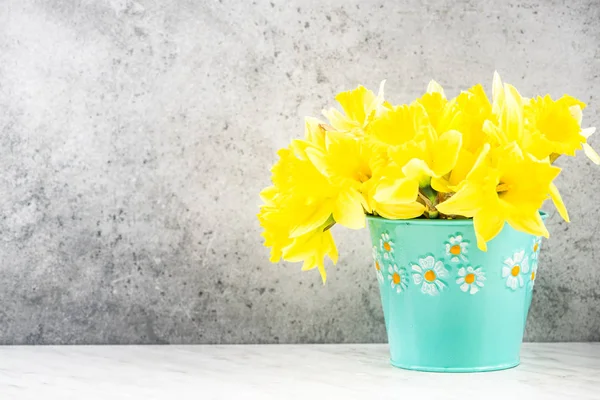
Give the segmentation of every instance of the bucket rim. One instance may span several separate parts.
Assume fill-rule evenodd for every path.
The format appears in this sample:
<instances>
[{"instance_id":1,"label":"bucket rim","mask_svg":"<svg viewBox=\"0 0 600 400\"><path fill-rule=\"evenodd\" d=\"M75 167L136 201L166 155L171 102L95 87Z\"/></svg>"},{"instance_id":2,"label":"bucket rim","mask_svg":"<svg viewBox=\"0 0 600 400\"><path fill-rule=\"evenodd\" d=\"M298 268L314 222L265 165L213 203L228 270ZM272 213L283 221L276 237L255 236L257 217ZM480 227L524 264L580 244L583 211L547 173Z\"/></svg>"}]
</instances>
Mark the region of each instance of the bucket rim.
<instances>
[{"instance_id":1,"label":"bucket rim","mask_svg":"<svg viewBox=\"0 0 600 400\"><path fill-rule=\"evenodd\" d=\"M427 219L423 218L403 219L398 219L396 220L384 218L379 216L375 216L370 214L366 214L367 220L372 221L381 221L389 224L400 225L428 225L451 226L473 226L473 218L455 219ZM548 213L540 210L539 212L542 220L546 220Z\"/></svg>"}]
</instances>

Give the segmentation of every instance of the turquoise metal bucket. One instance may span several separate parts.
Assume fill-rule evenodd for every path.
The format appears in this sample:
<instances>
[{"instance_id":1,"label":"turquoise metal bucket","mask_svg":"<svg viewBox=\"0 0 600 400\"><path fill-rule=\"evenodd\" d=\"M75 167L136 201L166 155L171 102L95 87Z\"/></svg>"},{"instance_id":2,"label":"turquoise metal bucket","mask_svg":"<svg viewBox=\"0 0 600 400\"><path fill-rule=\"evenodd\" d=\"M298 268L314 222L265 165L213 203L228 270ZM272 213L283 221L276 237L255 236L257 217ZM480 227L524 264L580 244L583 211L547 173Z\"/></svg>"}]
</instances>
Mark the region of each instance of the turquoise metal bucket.
<instances>
[{"instance_id":1,"label":"turquoise metal bucket","mask_svg":"<svg viewBox=\"0 0 600 400\"><path fill-rule=\"evenodd\" d=\"M374 264L379 286L391 356L392 365L406 369L439 372L471 372L507 369L519 364L519 355L536 274L541 238L517 231L506 224L498 236L488 243L487 253L478 250L472 220L389 220L368 215L368 223L373 245Z\"/></svg>"}]
</instances>

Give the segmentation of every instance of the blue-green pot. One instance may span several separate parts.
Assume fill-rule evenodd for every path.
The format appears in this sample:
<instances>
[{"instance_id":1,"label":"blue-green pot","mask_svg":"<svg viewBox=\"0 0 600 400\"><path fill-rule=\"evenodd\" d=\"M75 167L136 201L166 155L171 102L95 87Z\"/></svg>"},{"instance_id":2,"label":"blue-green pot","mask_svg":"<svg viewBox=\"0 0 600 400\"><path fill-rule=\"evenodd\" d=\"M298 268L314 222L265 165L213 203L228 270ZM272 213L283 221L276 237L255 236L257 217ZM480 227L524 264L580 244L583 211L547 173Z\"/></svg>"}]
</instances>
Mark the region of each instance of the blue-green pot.
<instances>
[{"instance_id":1,"label":"blue-green pot","mask_svg":"<svg viewBox=\"0 0 600 400\"><path fill-rule=\"evenodd\" d=\"M472 220L390 220L369 216L368 223L372 239L374 263L378 281L391 354L391 362L394 366L414 370L442 372L470 372L499 370L513 367L519 364L519 355L536 274L541 238L517 231L506 224L502 231L489 243L487 253L478 249Z\"/></svg>"}]
</instances>

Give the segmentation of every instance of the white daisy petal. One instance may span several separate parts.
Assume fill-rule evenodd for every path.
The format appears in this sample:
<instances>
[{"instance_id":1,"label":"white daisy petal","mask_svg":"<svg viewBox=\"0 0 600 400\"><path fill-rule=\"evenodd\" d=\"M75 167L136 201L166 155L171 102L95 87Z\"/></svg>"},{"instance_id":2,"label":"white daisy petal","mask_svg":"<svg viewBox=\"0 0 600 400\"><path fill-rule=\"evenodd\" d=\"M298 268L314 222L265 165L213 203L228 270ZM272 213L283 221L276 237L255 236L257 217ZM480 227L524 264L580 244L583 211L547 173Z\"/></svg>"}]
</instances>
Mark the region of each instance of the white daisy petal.
<instances>
[{"instance_id":1,"label":"white daisy petal","mask_svg":"<svg viewBox=\"0 0 600 400\"><path fill-rule=\"evenodd\" d=\"M429 286L429 295L430 293L433 297L434 296L439 294L439 291L435 284L428 284Z\"/></svg>"},{"instance_id":2,"label":"white daisy petal","mask_svg":"<svg viewBox=\"0 0 600 400\"><path fill-rule=\"evenodd\" d=\"M436 279L434 282L435 285L441 290L442 290L447 286L441 281Z\"/></svg>"},{"instance_id":3,"label":"white daisy petal","mask_svg":"<svg viewBox=\"0 0 600 400\"><path fill-rule=\"evenodd\" d=\"M433 256L428 256L423 259L420 259L420 265L425 268L429 269L433 268L434 264L435 264L435 260Z\"/></svg>"},{"instance_id":4,"label":"white daisy petal","mask_svg":"<svg viewBox=\"0 0 600 400\"><path fill-rule=\"evenodd\" d=\"M466 276L466 271L464 267L461 267L458 271L458 275L462 277Z\"/></svg>"},{"instance_id":5,"label":"white daisy petal","mask_svg":"<svg viewBox=\"0 0 600 400\"><path fill-rule=\"evenodd\" d=\"M474 294L478 292L479 290L479 288L477 286L473 285L471 287L470 294Z\"/></svg>"},{"instance_id":6,"label":"white daisy petal","mask_svg":"<svg viewBox=\"0 0 600 400\"><path fill-rule=\"evenodd\" d=\"M422 273L422 270L420 266L416 265L413 264L412 266L412 270L417 272Z\"/></svg>"},{"instance_id":7,"label":"white daisy petal","mask_svg":"<svg viewBox=\"0 0 600 400\"><path fill-rule=\"evenodd\" d=\"M522 272L527 273L529 272L529 266L528 257L525 257L522 262L521 264L521 268Z\"/></svg>"},{"instance_id":8,"label":"white daisy petal","mask_svg":"<svg viewBox=\"0 0 600 400\"><path fill-rule=\"evenodd\" d=\"M441 261L437 261L433 269L435 271L436 275L442 278L444 278L448 276L448 272L445 268L443 263Z\"/></svg>"},{"instance_id":9,"label":"white daisy petal","mask_svg":"<svg viewBox=\"0 0 600 400\"><path fill-rule=\"evenodd\" d=\"M502 277L504 278L510 275L510 271L512 270L508 267L504 266L502 269Z\"/></svg>"},{"instance_id":10,"label":"white daisy petal","mask_svg":"<svg viewBox=\"0 0 600 400\"><path fill-rule=\"evenodd\" d=\"M472 273L474 273L474 270L472 266L468 266L467 268L467 272Z\"/></svg>"},{"instance_id":11,"label":"white daisy petal","mask_svg":"<svg viewBox=\"0 0 600 400\"><path fill-rule=\"evenodd\" d=\"M460 287L460 289L464 292L465 292L469 289L469 285L467 283L463 283Z\"/></svg>"},{"instance_id":12,"label":"white daisy petal","mask_svg":"<svg viewBox=\"0 0 600 400\"><path fill-rule=\"evenodd\" d=\"M519 263L523 260L524 256L524 250L523 250L519 252L514 254L514 259L515 263Z\"/></svg>"},{"instance_id":13,"label":"white daisy petal","mask_svg":"<svg viewBox=\"0 0 600 400\"><path fill-rule=\"evenodd\" d=\"M456 282L456 283L460 285L461 284L465 282L465 279L462 277L461 277L457 279Z\"/></svg>"},{"instance_id":14,"label":"white daisy petal","mask_svg":"<svg viewBox=\"0 0 600 400\"><path fill-rule=\"evenodd\" d=\"M477 286L482 287L484 286L484 283L478 280L478 281L475 282Z\"/></svg>"},{"instance_id":15,"label":"white daisy petal","mask_svg":"<svg viewBox=\"0 0 600 400\"><path fill-rule=\"evenodd\" d=\"M420 285L423 280L423 277L419 274L413 274L413 280L416 285Z\"/></svg>"},{"instance_id":16,"label":"white daisy petal","mask_svg":"<svg viewBox=\"0 0 600 400\"><path fill-rule=\"evenodd\" d=\"M523 287L524 283L523 279L521 275L518 275L517 280L518 278L519 286L519 287Z\"/></svg>"}]
</instances>

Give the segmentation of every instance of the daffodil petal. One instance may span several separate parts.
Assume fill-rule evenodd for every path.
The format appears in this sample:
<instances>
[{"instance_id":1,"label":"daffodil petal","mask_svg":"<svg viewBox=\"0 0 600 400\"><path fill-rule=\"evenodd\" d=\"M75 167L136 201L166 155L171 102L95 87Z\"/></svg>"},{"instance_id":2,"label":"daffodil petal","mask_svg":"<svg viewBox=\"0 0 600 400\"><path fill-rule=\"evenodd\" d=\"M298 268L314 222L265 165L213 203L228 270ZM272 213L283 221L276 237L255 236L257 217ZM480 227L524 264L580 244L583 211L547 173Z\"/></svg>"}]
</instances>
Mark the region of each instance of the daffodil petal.
<instances>
[{"instance_id":1,"label":"daffodil petal","mask_svg":"<svg viewBox=\"0 0 600 400\"><path fill-rule=\"evenodd\" d=\"M503 120L503 129L507 134L509 140L520 141L523 135L524 124L523 109L523 99L515 87L505 83L505 101L502 118Z\"/></svg>"},{"instance_id":2,"label":"daffodil petal","mask_svg":"<svg viewBox=\"0 0 600 400\"><path fill-rule=\"evenodd\" d=\"M291 229L289 236L293 238L303 235L311 231L324 224L331 215L331 205L328 201L323 203L307 206L305 209L309 211L303 219L300 224Z\"/></svg>"},{"instance_id":3,"label":"daffodil petal","mask_svg":"<svg viewBox=\"0 0 600 400\"><path fill-rule=\"evenodd\" d=\"M558 189L554 183L550 183L550 195L553 202L558 211L561 216L566 222L570 222L568 213L564 203Z\"/></svg>"},{"instance_id":4,"label":"daffodil petal","mask_svg":"<svg viewBox=\"0 0 600 400\"><path fill-rule=\"evenodd\" d=\"M427 93L439 93L444 99L445 97L444 90L442 86L434 80L431 80L428 85L427 89Z\"/></svg>"},{"instance_id":5,"label":"daffodil petal","mask_svg":"<svg viewBox=\"0 0 600 400\"><path fill-rule=\"evenodd\" d=\"M581 132L580 132L583 137L587 139L588 138L593 134L595 133L596 129L595 127L587 127L589 128L582 129Z\"/></svg>"},{"instance_id":6,"label":"daffodil petal","mask_svg":"<svg viewBox=\"0 0 600 400\"><path fill-rule=\"evenodd\" d=\"M362 126L368 116L366 113L370 110L366 109L372 104L375 99L375 94L361 85L356 88L357 89L339 93L335 98L343 109L347 117L352 121L356 121L357 125Z\"/></svg>"},{"instance_id":7,"label":"daffodil petal","mask_svg":"<svg viewBox=\"0 0 600 400\"><path fill-rule=\"evenodd\" d=\"M409 219L416 218L424 214L425 208L423 204L416 202L405 204L382 204L378 203L375 208L375 211L381 216L388 219Z\"/></svg>"},{"instance_id":8,"label":"daffodil petal","mask_svg":"<svg viewBox=\"0 0 600 400\"><path fill-rule=\"evenodd\" d=\"M418 181L412 179L405 178L394 180L389 179L384 181L376 188L376 191L373 197L377 202L388 203L408 203L416 200L419 188Z\"/></svg>"},{"instance_id":9,"label":"daffodil petal","mask_svg":"<svg viewBox=\"0 0 600 400\"><path fill-rule=\"evenodd\" d=\"M479 212L474 216L474 228L477 240L478 248L483 251L487 251L487 243L495 237L503 228L505 221L501 218L496 210L487 209Z\"/></svg>"},{"instance_id":10,"label":"daffodil petal","mask_svg":"<svg viewBox=\"0 0 600 400\"><path fill-rule=\"evenodd\" d=\"M462 134L455 130L451 130L440 135L433 148L432 151L433 152L431 169L433 173L432 176L439 177L444 175L451 171L455 166L457 162L459 154L459 151L462 145Z\"/></svg>"},{"instance_id":11,"label":"daffodil petal","mask_svg":"<svg viewBox=\"0 0 600 400\"><path fill-rule=\"evenodd\" d=\"M344 116L340 111L334 108L331 108L327 110L322 110L323 115L336 130L347 132L357 128L357 125L352 123L349 119Z\"/></svg>"},{"instance_id":12,"label":"daffodil petal","mask_svg":"<svg viewBox=\"0 0 600 400\"><path fill-rule=\"evenodd\" d=\"M516 214L512 213L507 220L510 226L516 230L538 236L542 236L548 239L549 234L539 213L537 210L533 210L532 212L527 214L521 213Z\"/></svg>"},{"instance_id":13,"label":"daffodil petal","mask_svg":"<svg viewBox=\"0 0 600 400\"><path fill-rule=\"evenodd\" d=\"M363 206L363 199L361 194L354 190L345 190L339 194L334 205L333 212L333 218L339 224L351 229L362 229L365 225L365 216Z\"/></svg>"},{"instance_id":14,"label":"daffodil petal","mask_svg":"<svg viewBox=\"0 0 600 400\"><path fill-rule=\"evenodd\" d=\"M322 123L319 119L310 117L305 117L305 138L308 142L317 146L321 148L325 148L325 131L322 126Z\"/></svg>"},{"instance_id":15,"label":"daffodil petal","mask_svg":"<svg viewBox=\"0 0 600 400\"><path fill-rule=\"evenodd\" d=\"M448 179L447 179L443 177L432 177L430 184L433 189L438 192L445 193L449 193L453 191L453 188L451 188Z\"/></svg>"},{"instance_id":16,"label":"daffodil petal","mask_svg":"<svg viewBox=\"0 0 600 400\"><path fill-rule=\"evenodd\" d=\"M416 180L421 181L423 177L433 176L434 172L430 169L428 165L423 159L413 158L405 164L402 168L402 172L407 178Z\"/></svg>"},{"instance_id":17,"label":"daffodil petal","mask_svg":"<svg viewBox=\"0 0 600 400\"><path fill-rule=\"evenodd\" d=\"M569 107L569 111L575 120L577 121L578 125L581 125L583 114L582 109L580 105L574 105Z\"/></svg>"},{"instance_id":18,"label":"daffodil petal","mask_svg":"<svg viewBox=\"0 0 600 400\"><path fill-rule=\"evenodd\" d=\"M600 157L596 151L587 143L582 143L583 149L586 156L593 162L597 165L600 165Z\"/></svg>"},{"instance_id":19,"label":"daffodil petal","mask_svg":"<svg viewBox=\"0 0 600 400\"><path fill-rule=\"evenodd\" d=\"M493 103L492 106L492 110L494 114L500 114L501 110L501 106L504 102L504 86L500 77L500 76L496 70L493 77L492 94Z\"/></svg>"},{"instance_id":20,"label":"daffodil petal","mask_svg":"<svg viewBox=\"0 0 600 400\"><path fill-rule=\"evenodd\" d=\"M480 188L470 185L466 185L455 194L447 200L437 205L436 207L438 211L446 215L459 215L467 217L473 217L481 206L482 198L480 191Z\"/></svg>"}]
</instances>

